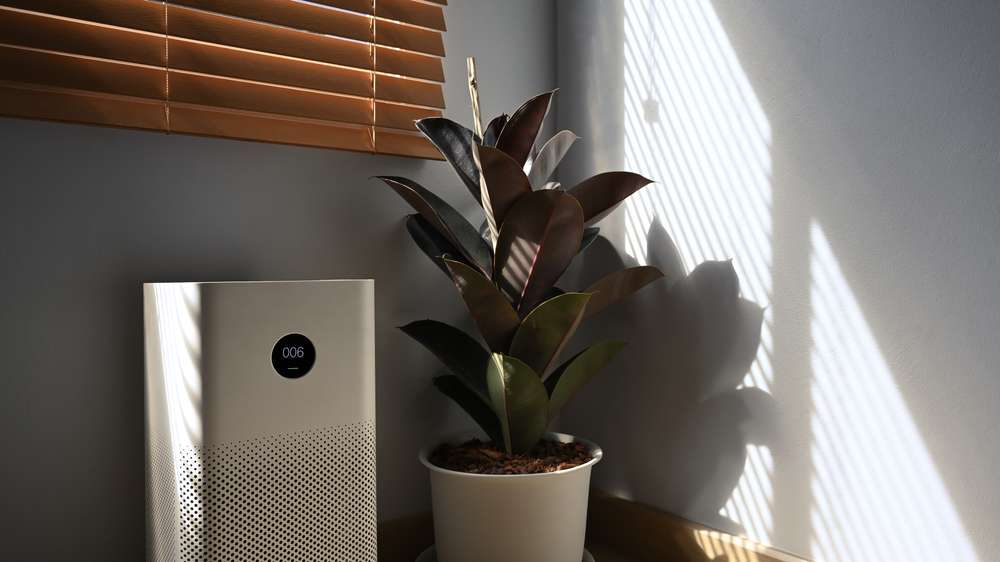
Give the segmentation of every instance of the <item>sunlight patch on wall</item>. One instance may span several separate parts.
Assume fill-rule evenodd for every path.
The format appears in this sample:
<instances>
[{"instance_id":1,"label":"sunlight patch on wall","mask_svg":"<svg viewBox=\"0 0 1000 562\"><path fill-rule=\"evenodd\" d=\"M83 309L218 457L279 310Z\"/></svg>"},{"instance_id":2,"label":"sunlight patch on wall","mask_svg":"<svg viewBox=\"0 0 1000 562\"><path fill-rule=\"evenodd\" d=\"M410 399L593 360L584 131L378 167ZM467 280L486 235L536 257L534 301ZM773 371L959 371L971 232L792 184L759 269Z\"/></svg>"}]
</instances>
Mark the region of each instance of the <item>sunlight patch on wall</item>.
<instances>
[{"instance_id":1,"label":"sunlight patch on wall","mask_svg":"<svg viewBox=\"0 0 1000 562\"><path fill-rule=\"evenodd\" d=\"M811 228L811 300L813 307L811 333L813 341L811 397L814 405L810 424L814 437L811 453L814 472L811 482L813 501L811 513L811 552L817 561L881 561L946 560L958 562L976 562L978 558L891 373L821 227L813 221Z\"/></svg>"},{"instance_id":2,"label":"sunlight patch on wall","mask_svg":"<svg viewBox=\"0 0 1000 562\"><path fill-rule=\"evenodd\" d=\"M673 239L688 272L703 261L733 258L744 297L763 305L771 303L771 129L762 108L709 1L626 0L624 8L624 141L625 169L641 173L657 182L628 199L625 204L625 252L641 264L647 264L647 232L657 218ZM748 537L767 544L772 531L772 458L768 449L750 445L744 474L721 514L744 526ZM774 379L771 365L772 323L769 311L765 316L760 352L743 384L769 391Z\"/></svg>"}]
</instances>

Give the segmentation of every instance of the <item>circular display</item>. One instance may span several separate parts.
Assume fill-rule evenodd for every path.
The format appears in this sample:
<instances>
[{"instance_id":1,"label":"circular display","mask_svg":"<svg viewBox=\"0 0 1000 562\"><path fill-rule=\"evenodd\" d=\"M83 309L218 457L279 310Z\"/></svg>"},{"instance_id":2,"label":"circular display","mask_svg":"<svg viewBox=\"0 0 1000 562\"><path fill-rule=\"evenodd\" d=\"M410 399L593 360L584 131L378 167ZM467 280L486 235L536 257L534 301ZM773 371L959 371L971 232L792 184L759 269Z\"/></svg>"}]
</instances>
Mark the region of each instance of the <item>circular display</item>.
<instances>
[{"instance_id":1,"label":"circular display","mask_svg":"<svg viewBox=\"0 0 1000 562\"><path fill-rule=\"evenodd\" d=\"M283 377L293 379L302 377L310 371L316 359L315 349L311 341L303 335L292 333L284 336L277 341L273 347L271 357L272 365L276 372Z\"/></svg>"}]
</instances>

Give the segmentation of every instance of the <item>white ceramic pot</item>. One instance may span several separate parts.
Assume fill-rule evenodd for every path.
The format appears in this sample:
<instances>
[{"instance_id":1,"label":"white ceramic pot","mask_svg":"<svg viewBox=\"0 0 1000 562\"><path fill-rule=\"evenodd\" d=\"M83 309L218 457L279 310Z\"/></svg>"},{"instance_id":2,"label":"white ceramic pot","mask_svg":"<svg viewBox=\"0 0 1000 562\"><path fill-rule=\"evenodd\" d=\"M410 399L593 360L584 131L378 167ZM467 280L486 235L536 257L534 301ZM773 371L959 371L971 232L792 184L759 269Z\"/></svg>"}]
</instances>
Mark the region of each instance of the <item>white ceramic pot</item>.
<instances>
[{"instance_id":1,"label":"white ceramic pot","mask_svg":"<svg viewBox=\"0 0 1000 562\"><path fill-rule=\"evenodd\" d=\"M591 468L603 458L601 449L591 442L565 434L547 433L545 439L583 443L594 457L586 463L572 468L550 473L519 475L488 475L464 473L437 467L429 462L429 456L435 447L427 447L419 455L420 460L430 471L437 560L441 562L580 562L583 557ZM470 435L447 441L456 444L469 440Z\"/></svg>"}]
</instances>

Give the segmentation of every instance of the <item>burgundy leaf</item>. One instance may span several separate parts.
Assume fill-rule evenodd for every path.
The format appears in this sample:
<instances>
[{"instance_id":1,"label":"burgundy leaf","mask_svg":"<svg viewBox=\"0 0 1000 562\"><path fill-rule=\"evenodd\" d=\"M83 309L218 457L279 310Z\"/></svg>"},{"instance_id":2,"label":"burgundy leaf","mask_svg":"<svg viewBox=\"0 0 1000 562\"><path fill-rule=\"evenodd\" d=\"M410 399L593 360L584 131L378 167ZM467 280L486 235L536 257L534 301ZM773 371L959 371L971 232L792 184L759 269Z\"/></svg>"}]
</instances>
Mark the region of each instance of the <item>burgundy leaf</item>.
<instances>
[{"instance_id":1,"label":"burgundy leaf","mask_svg":"<svg viewBox=\"0 0 1000 562\"><path fill-rule=\"evenodd\" d=\"M500 134L507 122L509 117L507 114L501 114L490 121L483 133L483 140L482 144L486 146L495 147Z\"/></svg>"},{"instance_id":2,"label":"burgundy leaf","mask_svg":"<svg viewBox=\"0 0 1000 562\"><path fill-rule=\"evenodd\" d=\"M590 224L599 220L615 208L618 204L641 188L653 182L638 174L627 172L606 172L587 179L567 191L578 199L583 210L586 224Z\"/></svg>"},{"instance_id":3,"label":"burgundy leaf","mask_svg":"<svg viewBox=\"0 0 1000 562\"><path fill-rule=\"evenodd\" d=\"M495 255L494 277L508 297L515 304L522 315L527 313L546 296L573 259L580 247L583 233L583 212L576 199L564 192L555 190L538 191L522 196L507 214L501 228Z\"/></svg>"},{"instance_id":4,"label":"burgundy leaf","mask_svg":"<svg viewBox=\"0 0 1000 562\"><path fill-rule=\"evenodd\" d=\"M456 210L433 193L410 179L393 176L380 176L378 177L398 194L432 226L439 234L445 238L459 251L463 258L488 275L491 263L491 250L475 228Z\"/></svg>"},{"instance_id":5,"label":"burgundy leaf","mask_svg":"<svg viewBox=\"0 0 1000 562\"><path fill-rule=\"evenodd\" d=\"M521 167L505 153L498 149L486 146L478 147L478 153L482 180L485 184L493 221L487 216L488 221L495 237L506 215L515 202L521 197L532 192L530 184Z\"/></svg>"},{"instance_id":6,"label":"burgundy leaf","mask_svg":"<svg viewBox=\"0 0 1000 562\"><path fill-rule=\"evenodd\" d=\"M508 121L501 132L496 146L512 157L519 165L523 166L531 151L550 106L551 99L556 90L541 94L525 102L513 115Z\"/></svg>"},{"instance_id":7,"label":"burgundy leaf","mask_svg":"<svg viewBox=\"0 0 1000 562\"><path fill-rule=\"evenodd\" d=\"M417 245L432 261L435 265L448 275L450 275L441 258L448 257L458 260L463 260L461 254L450 241L439 233L428 221L418 214L412 214L407 217L406 227L412 238Z\"/></svg>"},{"instance_id":8,"label":"burgundy leaf","mask_svg":"<svg viewBox=\"0 0 1000 562\"><path fill-rule=\"evenodd\" d=\"M489 279L476 270L460 262L444 259L445 264L449 271L456 286L459 290L478 329L491 350L505 352L520 322L518 315L504 296Z\"/></svg>"},{"instance_id":9,"label":"burgundy leaf","mask_svg":"<svg viewBox=\"0 0 1000 562\"><path fill-rule=\"evenodd\" d=\"M476 144L475 135L471 130L449 119L441 117L431 117L418 120L416 125L426 138L431 141L452 166L464 184L476 200L480 201L479 178L479 173L474 161L473 148Z\"/></svg>"},{"instance_id":10,"label":"burgundy leaf","mask_svg":"<svg viewBox=\"0 0 1000 562\"><path fill-rule=\"evenodd\" d=\"M533 161L529 175L531 186L536 189L545 185L574 142L579 139L574 133L568 130L564 130L557 133L544 144Z\"/></svg>"}]
</instances>

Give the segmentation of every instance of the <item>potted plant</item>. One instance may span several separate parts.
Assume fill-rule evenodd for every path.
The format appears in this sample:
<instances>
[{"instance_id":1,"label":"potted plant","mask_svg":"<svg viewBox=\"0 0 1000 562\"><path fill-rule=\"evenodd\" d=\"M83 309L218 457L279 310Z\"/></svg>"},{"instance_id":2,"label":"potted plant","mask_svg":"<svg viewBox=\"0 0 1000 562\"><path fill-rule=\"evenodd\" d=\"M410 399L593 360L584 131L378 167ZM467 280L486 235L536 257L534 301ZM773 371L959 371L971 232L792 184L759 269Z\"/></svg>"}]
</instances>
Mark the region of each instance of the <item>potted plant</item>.
<instances>
[{"instance_id":1,"label":"potted plant","mask_svg":"<svg viewBox=\"0 0 1000 562\"><path fill-rule=\"evenodd\" d=\"M485 221L479 230L439 197L417 183L401 177L379 177L417 212L407 218L406 227L415 242L453 282L468 308L483 343L459 329L434 319L417 320L400 329L439 358L448 372L435 378L434 385L463 409L480 426L482 439L456 438L424 449L419 458L430 469L437 555L440 562L511 561L580 562L583 553L590 471L603 454L595 444L580 438L546 431L570 399L623 349L623 341L601 341L560 362L562 353L581 322L663 275L654 266L633 267L611 273L583 291L567 291L555 285L573 259L597 237L598 228L590 226L651 180L630 172L604 172L565 190L548 179L577 136L563 130L532 152L555 92L548 92L528 100L510 116L501 115L477 132L445 118L422 119L416 126L436 146L483 209Z\"/></svg>"}]
</instances>

